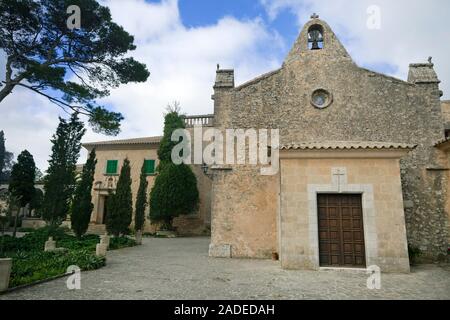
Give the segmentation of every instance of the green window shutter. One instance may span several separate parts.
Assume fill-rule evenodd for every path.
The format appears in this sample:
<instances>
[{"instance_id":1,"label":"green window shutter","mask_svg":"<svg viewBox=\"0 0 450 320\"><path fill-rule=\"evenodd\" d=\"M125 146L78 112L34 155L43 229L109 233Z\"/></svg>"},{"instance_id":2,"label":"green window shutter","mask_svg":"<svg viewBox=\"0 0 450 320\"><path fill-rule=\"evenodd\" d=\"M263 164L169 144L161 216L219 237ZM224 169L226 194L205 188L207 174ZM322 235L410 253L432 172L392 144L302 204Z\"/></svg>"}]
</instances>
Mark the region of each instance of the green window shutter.
<instances>
[{"instance_id":1,"label":"green window shutter","mask_svg":"<svg viewBox=\"0 0 450 320\"><path fill-rule=\"evenodd\" d=\"M118 160L108 160L107 163L107 167L106 174L117 174L118 170Z\"/></svg>"},{"instance_id":2,"label":"green window shutter","mask_svg":"<svg viewBox=\"0 0 450 320\"><path fill-rule=\"evenodd\" d=\"M148 176L149 175L155 174L155 165L156 161L154 160L145 160L145 172Z\"/></svg>"}]
</instances>

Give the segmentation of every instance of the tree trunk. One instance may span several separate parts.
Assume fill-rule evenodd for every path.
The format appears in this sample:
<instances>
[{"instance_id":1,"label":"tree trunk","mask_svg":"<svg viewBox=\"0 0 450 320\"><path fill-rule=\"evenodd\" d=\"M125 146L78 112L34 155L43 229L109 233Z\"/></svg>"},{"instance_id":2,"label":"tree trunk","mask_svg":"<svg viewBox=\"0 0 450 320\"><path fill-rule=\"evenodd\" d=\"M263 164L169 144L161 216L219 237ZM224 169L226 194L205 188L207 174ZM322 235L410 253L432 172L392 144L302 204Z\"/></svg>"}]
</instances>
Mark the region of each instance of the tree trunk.
<instances>
[{"instance_id":1,"label":"tree trunk","mask_svg":"<svg viewBox=\"0 0 450 320\"><path fill-rule=\"evenodd\" d=\"M20 209L17 213L15 217L14 224L13 234L13 238L16 238L17 228L18 220L20 213L23 209L24 208L20 208Z\"/></svg>"},{"instance_id":2,"label":"tree trunk","mask_svg":"<svg viewBox=\"0 0 450 320\"><path fill-rule=\"evenodd\" d=\"M0 102L1 102L11 93L14 88L14 85L6 84L0 91Z\"/></svg>"}]
</instances>

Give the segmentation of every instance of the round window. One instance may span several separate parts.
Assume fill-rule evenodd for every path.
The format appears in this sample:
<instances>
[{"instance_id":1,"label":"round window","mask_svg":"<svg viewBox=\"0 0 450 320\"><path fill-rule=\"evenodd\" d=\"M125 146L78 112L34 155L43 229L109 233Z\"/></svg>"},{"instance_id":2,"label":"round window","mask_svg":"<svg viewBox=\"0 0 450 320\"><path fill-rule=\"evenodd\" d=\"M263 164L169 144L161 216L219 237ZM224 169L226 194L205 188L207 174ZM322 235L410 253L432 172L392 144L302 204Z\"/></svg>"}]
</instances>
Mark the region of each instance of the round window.
<instances>
[{"instance_id":1,"label":"round window","mask_svg":"<svg viewBox=\"0 0 450 320\"><path fill-rule=\"evenodd\" d=\"M311 102L314 107L321 109L323 109L329 106L332 102L332 96L328 91L321 89L317 89L319 90L314 91L312 95Z\"/></svg>"}]
</instances>

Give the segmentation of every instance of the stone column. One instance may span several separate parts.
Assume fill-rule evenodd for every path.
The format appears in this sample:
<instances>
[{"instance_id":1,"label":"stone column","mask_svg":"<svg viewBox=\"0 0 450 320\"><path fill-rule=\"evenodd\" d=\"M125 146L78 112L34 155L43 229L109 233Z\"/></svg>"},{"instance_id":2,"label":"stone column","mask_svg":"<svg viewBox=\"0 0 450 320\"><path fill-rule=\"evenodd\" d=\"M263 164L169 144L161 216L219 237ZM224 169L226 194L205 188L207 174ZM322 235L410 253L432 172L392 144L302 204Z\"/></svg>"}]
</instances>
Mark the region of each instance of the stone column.
<instances>
[{"instance_id":1,"label":"stone column","mask_svg":"<svg viewBox=\"0 0 450 320\"><path fill-rule=\"evenodd\" d=\"M97 243L96 250L96 256L101 257L106 257L107 251L107 246L105 244L99 243L98 245Z\"/></svg>"},{"instance_id":2,"label":"stone column","mask_svg":"<svg viewBox=\"0 0 450 320\"><path fill-rule=\"evenodd\" d=\"M135 238L137 245L142 245L142 231L136 231Z\"/></svg>"},{"instance_id":3,"label":"stone column","mask_svg":"<svg viewBox=\"0 0 450 320\"><path fill-rule=\"evenodd\" d=\"M0 292L6 291L8 289L9 285L10 276L12 265L12 259L6 258L8 259L0 259Z\"/></svg>"},{"instance_id":4,"label":"stone column","mask_svg":"<svg viewBox=\"0 0 450 320\"><path fill-rule=\"evenodd\" d=\"M101 244L105 245L107 250L109 249L110 245L110 236L106 234L101 236L100 237L100 244Z\"/></svg>"}]
</instances>

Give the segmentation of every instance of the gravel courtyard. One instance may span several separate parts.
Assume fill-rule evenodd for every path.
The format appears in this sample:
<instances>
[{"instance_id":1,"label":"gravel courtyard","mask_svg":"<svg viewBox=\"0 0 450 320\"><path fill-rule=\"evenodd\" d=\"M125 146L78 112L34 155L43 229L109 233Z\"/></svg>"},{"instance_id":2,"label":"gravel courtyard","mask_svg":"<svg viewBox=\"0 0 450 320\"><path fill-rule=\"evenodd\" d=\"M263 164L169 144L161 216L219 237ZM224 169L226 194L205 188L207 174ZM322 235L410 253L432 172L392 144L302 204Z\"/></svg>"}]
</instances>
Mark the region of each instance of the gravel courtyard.
<instances>
[{"instance_id":1,"label":"gravel courtyard","mask_svg":"<svg viewBox=\"0 0 450 320\"><path fill-rule=\"evenodd\" d=\"M450 267L426 266L415 268L411 274L382 274L382 290L369 290L366 286L367 276L363 273L327 271L316 272L310 271L287 271L280 268L279 263L267 260L212 259L207 256L209 242L209 238L181 238L177 239L144 239L144 246L109 252L106 267L92 272L82 273L81 290L71 291L66 288L66 279L61 279L2 295L0 299L83 299L87 300L104 299L280 299L450 299Z\"/></svg>"}]
</instances>

